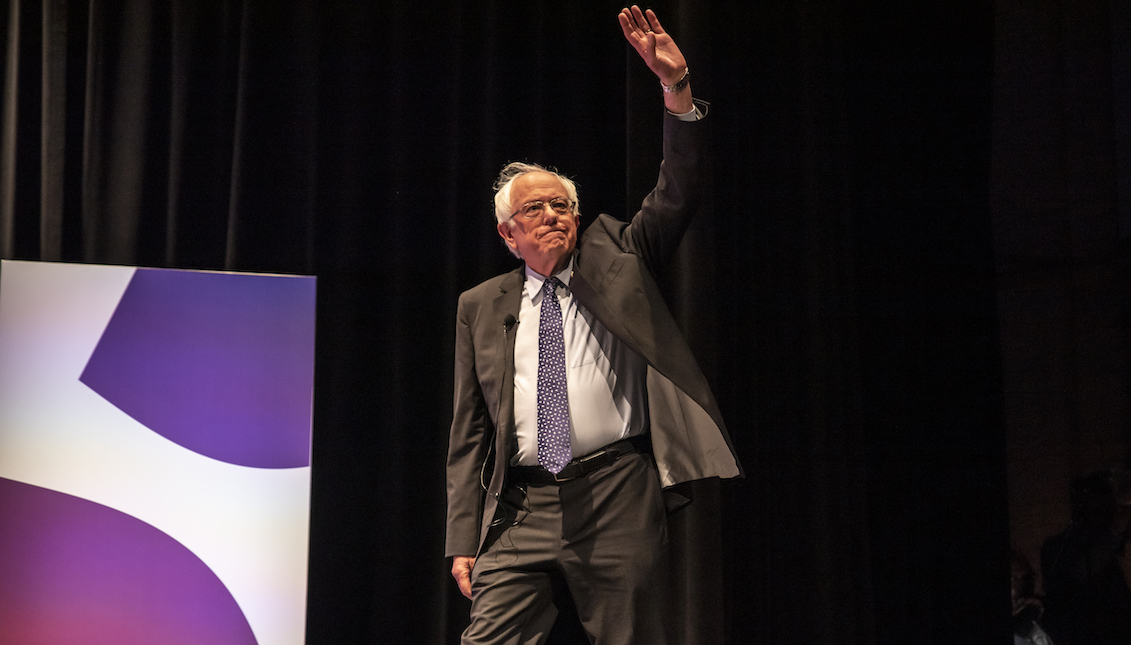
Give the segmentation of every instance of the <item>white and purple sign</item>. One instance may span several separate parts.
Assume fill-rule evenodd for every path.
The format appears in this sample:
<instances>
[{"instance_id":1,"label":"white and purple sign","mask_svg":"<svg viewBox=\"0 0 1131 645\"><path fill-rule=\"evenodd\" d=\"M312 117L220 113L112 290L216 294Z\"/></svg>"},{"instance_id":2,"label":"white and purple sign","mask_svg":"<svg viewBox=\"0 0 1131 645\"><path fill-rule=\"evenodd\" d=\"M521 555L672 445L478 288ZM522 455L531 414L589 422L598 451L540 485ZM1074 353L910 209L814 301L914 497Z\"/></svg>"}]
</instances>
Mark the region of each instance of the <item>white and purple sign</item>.
<instances>
[{"instance_id":1,"label":"white and purple sign","mask_svg":"<svg viewBox=\"0 0 1131 645\"><path fill-rule=\"evenodd\" d=\"M314 360L315 278L309 277L218 273L68 264L4 261L0 263L0 643L48 643L52 645L298 645L304 642L309 524L311 426Z\"/></svg>"}]
</instances>

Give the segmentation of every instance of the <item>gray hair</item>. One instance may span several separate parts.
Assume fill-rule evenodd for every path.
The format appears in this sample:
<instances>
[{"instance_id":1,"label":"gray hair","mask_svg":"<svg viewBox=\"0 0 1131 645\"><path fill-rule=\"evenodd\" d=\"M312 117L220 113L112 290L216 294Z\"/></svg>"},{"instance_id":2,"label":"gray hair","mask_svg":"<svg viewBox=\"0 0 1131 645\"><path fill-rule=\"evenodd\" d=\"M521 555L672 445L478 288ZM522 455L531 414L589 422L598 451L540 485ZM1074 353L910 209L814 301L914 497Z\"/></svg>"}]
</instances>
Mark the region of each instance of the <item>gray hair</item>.
<instances>
[{"instance_id":1,"label":"gray hair","mask_svg":"<svg viewBox=\"0 0 1131 645\"><path fill-rule=\"evenodd\" d=\"M553 169L547 168L537 164L521 162L511 162L504 166L493 186L495 191L494 200L496 221L500 224L507 223L513 227L513 219L514 210L510 197L514 181L523 175L538 172L554 175L563 185L567 193L568 198L574 203L573 213L580 216L579 203L576 185L572 180Z\"/></svg>"}]
</instances>

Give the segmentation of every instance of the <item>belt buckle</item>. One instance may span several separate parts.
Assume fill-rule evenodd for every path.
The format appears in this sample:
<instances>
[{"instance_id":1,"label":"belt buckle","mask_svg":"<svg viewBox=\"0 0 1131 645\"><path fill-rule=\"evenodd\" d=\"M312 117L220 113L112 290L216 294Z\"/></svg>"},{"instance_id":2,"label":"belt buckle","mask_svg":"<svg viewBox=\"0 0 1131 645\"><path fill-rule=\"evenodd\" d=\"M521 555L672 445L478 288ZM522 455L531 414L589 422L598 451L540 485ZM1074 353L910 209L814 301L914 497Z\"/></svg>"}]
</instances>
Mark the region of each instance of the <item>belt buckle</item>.
<instances>
[{"instance_id":1,"label":"belt buckle","mask_svg":"<svg viewBox=\"0 0 1131 645\"><path fill-rule=\"evenodd\" d=\"M581 477L588 473L585 465L597 460L606 458L608 454L608 450L600 450L571 462L565 467L567 468L571 465L578 467L579 473L572 476L560 477L560 473L553 473L555 482L559 484L568 482Z\"/></svg>"},{"instance_id":2,"label":"belt buckle","mask_svg":"<svg viewBox=\"0 0 1131 645\"><path fill-rule=\"evenodd\" d=\"M579 475L574 476L570 476L564 477L560 476L560 470L559 473L551 473L554 479L555 483L560 484L568 482L576 479Z\"/></svg>"}]
</instances>

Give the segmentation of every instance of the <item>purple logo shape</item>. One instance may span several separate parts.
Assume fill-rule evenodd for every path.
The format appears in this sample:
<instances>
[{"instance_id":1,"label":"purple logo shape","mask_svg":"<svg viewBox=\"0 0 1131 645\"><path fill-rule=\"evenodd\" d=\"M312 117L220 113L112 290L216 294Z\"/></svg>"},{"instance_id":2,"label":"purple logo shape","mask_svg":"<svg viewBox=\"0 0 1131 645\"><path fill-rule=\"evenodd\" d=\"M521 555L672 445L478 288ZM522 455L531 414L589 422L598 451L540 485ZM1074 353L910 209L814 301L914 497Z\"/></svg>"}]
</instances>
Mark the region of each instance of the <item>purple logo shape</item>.
<instances>
[{"instance_id":1,"label":"purple logo shape","mask_svg":"<svg viewBox=\"0 0 1131 645\"><path fill-rule=\"evenodd\" d=\"M190 450L232 464L265 469L309 466L314 360L316 280L311 277L247 275L152 269L137 269L79 380L147 428Z\"/></svg>"},{"instance_id":2,"label":"purple logo shape","mask_svg":"<svg viewBox=\"0 0 1131 645\"><path fill-rule=\"evenodd\" d=\"M233 596L211 569L179 542L150 525L111 508L54 491L0 478L0 643L50 643L54 645L256 645L256 638Z\"/></svg>"}]
</instances>

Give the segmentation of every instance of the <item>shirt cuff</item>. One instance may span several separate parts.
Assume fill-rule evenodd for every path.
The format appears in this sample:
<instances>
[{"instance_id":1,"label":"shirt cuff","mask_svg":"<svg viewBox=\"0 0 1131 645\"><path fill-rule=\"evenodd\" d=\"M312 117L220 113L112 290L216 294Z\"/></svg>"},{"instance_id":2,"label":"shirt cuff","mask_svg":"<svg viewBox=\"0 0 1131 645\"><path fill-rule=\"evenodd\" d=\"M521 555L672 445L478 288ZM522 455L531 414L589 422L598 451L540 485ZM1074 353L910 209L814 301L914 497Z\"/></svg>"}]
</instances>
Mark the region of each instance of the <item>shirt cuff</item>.
<instances>
[{"instance_id":1,"label":"shirt cuff","mask_svg":"<svg viewBox=\"0 0 1131 645\"><path fill-rule=\"evenodd\" d=\"M686 113L680 114L673 113L669 109L668 113L682 121L688 122L692 122L700 120L705 117L707 108L709 103L695 99L693 110Z\"/></svg>"}]
</instances>

